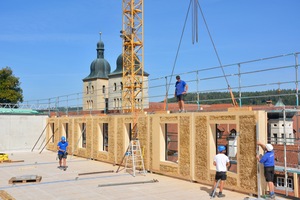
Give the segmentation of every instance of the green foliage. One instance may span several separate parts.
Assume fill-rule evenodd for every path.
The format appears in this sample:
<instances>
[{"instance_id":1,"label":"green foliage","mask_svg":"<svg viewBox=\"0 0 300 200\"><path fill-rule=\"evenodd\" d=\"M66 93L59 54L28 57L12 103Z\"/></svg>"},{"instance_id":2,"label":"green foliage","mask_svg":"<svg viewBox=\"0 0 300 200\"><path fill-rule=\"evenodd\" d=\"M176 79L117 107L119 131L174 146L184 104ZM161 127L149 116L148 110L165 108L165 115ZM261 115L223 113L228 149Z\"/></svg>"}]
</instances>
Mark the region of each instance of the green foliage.
<instances>
[{"instance_id":1,"label":"green foliage","mask_svg":"<svg viewBox=\"0 0 300 200\"><path fill-rule=\"evenodd\" d=\"M19 78L14 76L12 71L11 68L7 67L0 69L0 103L13 103L23 102L23 91L20 87L20 85Z\"/></svg>"},{"instance_id":2,"label":"green foliage","mask_svg":"<svg viewBox=\"0 0 300 200\"><path fill-rule=\"evenodd\" d=\"M284 89L279 91L277 90L258 91L250 92L243 92L241 93L241 97L242 105L264 105L271 101L273 105L281 98L283 103L286 105L296 105L296 91L291 89ZM199 103L202 104L219 104L232 103L231 97L229 92L212 92L208 93L199 93ZM196 104L197 102L197 93L190 93L184 96L185 103ZM233 92L235 98L238 103L239 103L239 93L235 92ZM173 97L168 100L168 102L172 103L178 101Z\"/></svg>"}]
</instances>

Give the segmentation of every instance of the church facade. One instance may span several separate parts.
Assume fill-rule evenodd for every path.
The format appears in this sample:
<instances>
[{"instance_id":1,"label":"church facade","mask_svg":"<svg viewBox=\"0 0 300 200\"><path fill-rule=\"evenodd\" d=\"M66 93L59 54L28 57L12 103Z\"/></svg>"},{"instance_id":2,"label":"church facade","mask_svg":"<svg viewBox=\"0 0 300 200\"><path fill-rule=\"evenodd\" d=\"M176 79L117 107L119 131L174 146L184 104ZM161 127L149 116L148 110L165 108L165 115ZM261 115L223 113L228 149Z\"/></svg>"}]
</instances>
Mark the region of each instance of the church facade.
<instances>
[{"instance_id":1,"label":"church facade","mask_svg":"<svg viewBox=\"0 0 300 200\"><path fill-rule=\"evenodd\" d=\"M104 57L104 44L101 39L97 44L97 59L93 60L90 66L90 73L87 77L83 79L83 110L87 111L92 110L104 111L106 114L109 110L111 111L122 110L122 106L123 74L123 59L122 54L117 57L116 64L116 69L111 73L111 67L108 61ZM139 95L136 100L141 105L142 103L142 108L149 108L148 85L148 80L149 74L144 71L143 82L143 96ZM142 77L141 74L136 76Z\"/></svg>"}]
</instances>

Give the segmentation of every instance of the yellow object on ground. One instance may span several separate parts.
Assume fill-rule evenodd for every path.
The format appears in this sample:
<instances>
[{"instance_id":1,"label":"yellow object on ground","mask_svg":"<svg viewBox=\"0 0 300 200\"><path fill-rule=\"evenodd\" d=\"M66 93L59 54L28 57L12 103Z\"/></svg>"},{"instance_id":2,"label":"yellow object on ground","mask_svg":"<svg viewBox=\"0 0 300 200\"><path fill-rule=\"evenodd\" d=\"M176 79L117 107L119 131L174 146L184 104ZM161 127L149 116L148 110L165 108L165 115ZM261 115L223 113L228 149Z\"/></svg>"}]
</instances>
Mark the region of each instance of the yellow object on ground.
<instances>
[{"instance_id":1,"label":"yellow object on ground","mask_svg":"<svg viewBox=\"0 0 300 200\"><path fill-rule=\"evenodd\" d=\"M2 153L0 153L0 161L8 160L8 154Z\"/></svg>"}]
</instances>

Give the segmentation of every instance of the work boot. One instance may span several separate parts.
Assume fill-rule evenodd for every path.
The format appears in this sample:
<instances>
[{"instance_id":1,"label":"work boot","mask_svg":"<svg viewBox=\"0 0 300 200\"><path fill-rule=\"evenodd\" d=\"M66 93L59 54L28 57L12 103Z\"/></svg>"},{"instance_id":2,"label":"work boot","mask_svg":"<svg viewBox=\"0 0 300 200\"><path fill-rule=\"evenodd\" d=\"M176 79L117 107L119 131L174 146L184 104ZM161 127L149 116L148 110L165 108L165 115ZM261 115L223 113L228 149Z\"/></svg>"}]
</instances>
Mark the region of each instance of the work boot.
<instances>
[{"instance_id":1,"label":"work boot","mask_svg":"<svg viewBox=\"0 0 300 200\"><path fill-rule=\"evenodd\" d=\"M222 192L219 192L218 197L220 198L225 197L224 193L223 195Z\"/></svg>"},{"instance_id":2,"label":"work boot","mask_svg":"<svg viewBox=\"0 0 300 200\"><path fill-rule=\"evenodd\" d=\"M270 195L270 199L275 199L275 194L271 194L273 195Z\"/></svg>"}]
</instances>

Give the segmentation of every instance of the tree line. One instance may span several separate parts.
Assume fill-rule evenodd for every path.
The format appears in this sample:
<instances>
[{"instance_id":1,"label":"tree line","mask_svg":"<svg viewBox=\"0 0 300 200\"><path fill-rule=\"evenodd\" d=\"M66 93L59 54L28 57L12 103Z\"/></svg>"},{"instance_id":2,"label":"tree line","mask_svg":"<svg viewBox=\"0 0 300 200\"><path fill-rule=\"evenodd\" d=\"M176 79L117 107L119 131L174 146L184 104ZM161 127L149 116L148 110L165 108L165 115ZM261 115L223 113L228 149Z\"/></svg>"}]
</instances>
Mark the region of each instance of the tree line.
<instances>
[{"instance_id":1,"label":"tree line","mask_svg":"<svg viewBox=\"0 0 300 200\"><path fill-rule=\"evenodd\" d=\"M241 97L242 105L263 105L271 103L276 104L280 98L285 105L296 105L296 91L291 89L283 89L281 90L268 90L264 91L244 92L241 93ZM184 96L185 103L190 104L209 104L207 105L214 104L221 104L232 103L231 97L229 92L210 92L206 93L189 93ZM233 92L233 94L238 104L239 102L239 92ZM174 97L168 99L169 104L178 100ZM199 96L199 101L197 100Z\"/></svg>"}]
</instances>

